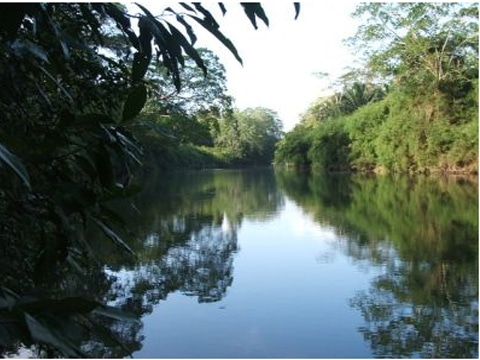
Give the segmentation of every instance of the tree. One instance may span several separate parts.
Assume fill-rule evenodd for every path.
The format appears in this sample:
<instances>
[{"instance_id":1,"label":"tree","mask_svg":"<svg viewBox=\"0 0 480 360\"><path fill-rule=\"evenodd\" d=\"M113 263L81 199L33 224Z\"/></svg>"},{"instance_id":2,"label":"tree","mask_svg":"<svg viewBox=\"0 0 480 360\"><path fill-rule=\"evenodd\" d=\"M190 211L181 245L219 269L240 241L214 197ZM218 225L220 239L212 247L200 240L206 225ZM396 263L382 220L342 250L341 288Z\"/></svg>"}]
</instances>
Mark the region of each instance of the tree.
<instances>
[{"instance_id":1,"label":"tree","mask_svg":"<svg viewBox=\"0 0 480 360\"><path fill-rule=\"evenodd\" d=\"M185 56L185 63L180 72L182 87L179 92L169 78L168 72L159 64L151 65L146 75L152 87L152 96L147 100L140 117L150 122L149 127L157 129L158 140L162 142L162 134L170 135L174 143L213 146L213 138L218 132L218 119L221 115L232 111L231 106L233 99L227 93L225 69L216 55L208 49L197 49L204 62L207 71L206 75L191 58Z\"/></svg>"},{"instance_id":2,"label":"tree","mask_svg":"<svg viewBox=\"0 0 480 360\"><path fill-rule=\"evenodd\" d=\"M362 83L358 82L354 82L350 88L345 88L341 95L340 102L340 111L344 114L348 114L353 112L363 106L374 102L380 100L384 97L384 91L380 87L369 84Z\"/></svg>"},{"instance_id":3,"label":"tree","mask_svg":"<svg viewBox=\"0 0 480 360\"><path fill-rule=\"evenodd\" d=\"M395 78L399 84L414 90L430 91L435 89L454 95L457 90L451 88L455 82L460 82L460 87L468 87L468 83L478 76L478 4L446 3L366 3L358 6L353 16L365 18L366 25L359 27L356 35L348 40L358 52L365 54L367 64L372 71L387 79Z\"/></svg>"},{"instance_id":4,"label":"tree","mask_svg":"<svg viewBox=\"0 0 480 360\"><path fill-rule=\"evenodd\" d=\"M227 90L225 68L218 57L210 50L202 48L196 49L202 59L207 70L206 74L197 65L192 58L186 57L184 66L180 70L180 76L182 84L182 88L179 92L171 82L165 69L158 64L147 73L147 77L152 81L154 85L152 98L149 101L144 111L148 112L155 111L165 114L178 113L192 116L202 113L215 111L221 114L231 110L232 97L227 94Z\"/></svg>"},{"instance_id":5,"label":"tree","mask_svg":"<svg viewBox=\"0 0 480 360\"><path fill-rule=\"evenodd\" d=\"M250 163L268 164L272 161L276 144L283 135L281 120L275 112L266 108L256 107L258 108L248 108L242 111L236 111L230 116L224 117L220 122L220 131L215 143L219 146L226 147L234 151L236 157Z\"/></svg>"},{"instance_id":6,"label":"tree","mask_svg":"<svg viewBox=\"0 0 480 360\"><path fill-rule=\"evenodd\" d=\"M310 165L310 160L307 155L312 144L311 135L311 128L304 123L296 125L294 129L286 134L284 138L277 143L274 158L274 162L276 165L280 165L284 164L288 166L292 165L302 167Z\"/></svg>"},{"instance_id":7,"label":"tree","mask_svg":"<svg viewBox=\"0 0 480 360\"><path fill-rule=\"evenodd\" d=\"M240 112L233 114L237 119L239 129L240 139L246 157L261 163L268 163L272 161L275 147L275 145L283 135L282 127L282 123L275 111L264 108L258 107L256 108L248 108Z\"/></svg>"}]
</instances>

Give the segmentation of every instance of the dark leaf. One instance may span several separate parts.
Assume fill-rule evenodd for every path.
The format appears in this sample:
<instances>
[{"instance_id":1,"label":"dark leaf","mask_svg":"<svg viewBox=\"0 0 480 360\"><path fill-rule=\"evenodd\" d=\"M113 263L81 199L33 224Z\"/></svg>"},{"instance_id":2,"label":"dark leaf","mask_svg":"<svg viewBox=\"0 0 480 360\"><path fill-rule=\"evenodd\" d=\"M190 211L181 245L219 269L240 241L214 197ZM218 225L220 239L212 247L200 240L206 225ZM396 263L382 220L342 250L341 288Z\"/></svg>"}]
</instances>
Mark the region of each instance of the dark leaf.
<instances>
[{"instance_id":1,"label":"dark leaf","mask_svg":"<svg viewBox=\"0 0 480 360\"><path fill-rule=\"evenodd\" d=\"M106 3L108 4L103 4L106 12L120 27L127 35L133 47L139 50L139 42L137 37L132 29L129 17L122 11L113 3Z\"/></svg>"},{"instance_id":2,"label":"dark leaf","mask_svg":"<svg viewBox=\"0 0 480 360\"><path fill-rule=\"evenodd\" d=\"M218 29L219 29L219 25L215 19L208 10L203 7L200 3L195 3L197 2L193 3L192 3L196 9L197 10L203 15L204 15L204 20L209 23L211 27Z\"/></svg>"},{"instance_id":3,"label":"dark leaf","mask_svg":"<svg viewBox=\"0 0 480 360\"><path fill-rule=\"evenodd\" d=\"M29 174L23 164L18 157L13 154L6 148L0 143L0 160L6 164L12 170L18 175L30 191L31 189Z\"/></svg>"},{"instance_id":4,"label":"dark leaf","mask_svg":"<svg viewBox=\"0 0 480 360\"><path fill-rule=\"evenodd\" d=\"M147 97L147 92L146 88L144 84L139 84L131 91L126 100L124 104L122 119L123 122L131 120L135 118L140 112L145 104Z\"/></svg>"},{"instance_id":5,"label":"dark leaf","mask_svg":"<svg viewBox=\"0 0 480 360\"><path fill-rule=\"evenodd\" d=\"M107 306L99 306L93 310L93 313L107 317L117 320L123 321L130 322L140 323L138 316L134 315L113 307Z\"/></svg>"},{"instance_id":6,"label":"dark leaf","mask_svg":"<svg viewBox=\"0 0 480 360\"><path fill-rule=\"evenodd\" d=\"M190 24L187 23L181 15L177 15L176 18L176 20L184 26L190 39L191 45L193 46L196 42L197 38Z\"/></svg>"},{"instance_id":7,"label":"dark leaf","mask_svg":"<svg viewBox=\"0 0 480 360\"><path fill-rule=\"evenodd\" d=\"M134 82L138 81L142 79L146 73L152 57L147 54L140 52L138 52L134 54L134 58L132 68L132 79Z\"/></svg>"},{"instance_id":8,"label":"dark leaf","mask_svg":"<svg viewBox=\"0 0 480 360\"><path fill-rule=\"evenodd\" d=\"M152 33L149 28L149 21L144 17L140 17L138 25L140 32L139 37L140 53L146 58L150 60L152 55L152 51L151 42L153 38ZM148 62L147 65L148 67Z\"/></svg>"},{"instance_id":9,"label":"dark leaf","mask_svg":"<svg viewBox=\"0 0 480 360\"><path fill-rule=\"evenodd\" d=\"M88 114L75 116L74 120L77 125L84 125L96 127L100 124L113 124L114 120L110 117L104 114L96 113L90 113Z\"/></svg>"},{"instance_id":10,"label":"dark leaf","mask_svg":"<svg viewBox=\"0 0 480 360\"><path fill-rule=\"evenodd\" d=\"M32 42L28 40L17 40L13 43L12 47L14 50L21 51L21 52L26 51L43 61L48 62L48 55L46 51L39 45Z\"/></svg>"},{"instance_id":11,"label":"dark leaf","mask_svg":"<svg viewBox=\"0 0 480 360\"><path fill-rule=\"evenodd\" d=\"M77 273L81 275L85 275L86 273L84 269L78 263L70 253L66 258L66 261Z\"/></svg>"},{"instance_id":12,"label":"dark leaf","mask_svg":"<svg viewBox=\"0 0 480 360\"><path fill-rule=\"evenodd\" d=\"M55 315L70 315L78 313L88 314L89 313L100 305L98 302L81 297L70 297L62 299L44 299L22 302L18 306L28 313L32 314L41 313L47 313Z\"/></svg>"},{"instance_id":13,"label":"dark leaf","mask_svg":"<svg viewBox=\"0 0 480 360\"><path fill-rule=\"evenodd\" d=\"M88 357L82 351L73 344L66 338L62 336L62 332L51 328L38 320L29 314L25 312L25 320L32 338L37 341L53 346L60 351L65 355L71 357Z\"/></svg>"},{"instance_id":14,"label":"dark leaf","mask_svg":"<svg viewBox=\"0 0 480 360\"><path fill-rule=\"evenodd\" d=\"M294 3L295 11L295 20L297 19L300 13L300 3L296 2Z\"/></svg>"},{"instance_id":15,"label":"dark leaf","mask_svg":"<svg viewBox=\"0 0 480 360\"><path fill-rule=\"evenodd\" d=\"M92 159L88 153L84 154L79 154L75 156L75 165L77 165L81 171L89 176L92 181L96 179L97 175L97 171L95 167L95 164Z\"/></svg>"},{"instance_id":16,"label":"dark leaf","mask_svg":"<svg viewBox=\"0 0 480 360\"><path fill-rule=\"evenodd\" d=\"M7 288L1 287L0 290L0 309L5 308L9 308L13 307L16 303L18 298L18 295L9 289Z\"/></svg>"},{"instance_id":17,"label":"dark leaf","mask_svg":"<svg viewBox=\"0 0 480 360\"><path fill-rule=\"evenodd\" d=\"M62 32L60 32L58 38L59 41L63 52L64 58L67 60L69 60L70 56L69 44L68 40L68 36L66 35Z\"/></svg>"},{"instance_id":18,"label":"dark leaf","mask_svg":"<svg viewBox=\"0 0 480 360\"><path fill-rule=\"evenodd\" d=\"M194 13L196 13L196 11L191 7L187 4L182 2L181 2L178 4L187 10L190 11Z\"/></svg>"},{"instance_id":19,"label":"dark leaf","mask_svg":"<svg viewBox=\"0 0 480 360\"><path fill-rule=\"evenodd\" d=\"M100 208L102 216L103 217L122 226L126 225L125 219L120 215L114 211L107 207L103 205L100 205Z\"/></svg>"},{"instance_id":20,"label":"dark leaf","mask_svg":"<svg viewBox=\"0 0 480 360\"><path fill-rule=\"evenodd\" d=\"M155 19L155 16L146 8L140 4L138 3L136 3L134 4L141 8L143 12L147 15L147 17L151 19Z\"/></svg>"},{"instance_id":21,"label":"dark leaf","mask_svg":"<svg viewBox=\"0 0 480 360\"><path fill-rule=\"evenodd\" d=\"M104 187L109 188L114 185L114 172L113 165L111 161L111 156L107 149L103 146L99 146L95 154L95 162L96 168L100 182Z\"/></svg>"},{"instance_id":22,"label":"dark leaf","mask_svg":"<svg viewBox=\"0 0 480 360\"><path fill-rule=\"evenodd\" d=\"M142 154L142 150L135 142L134 144L134 139L131 138L131 136L125 136L127 135L122 133L116 129L115 134L115 135L122 145L123 145L127 148L129 148L138 153L138 154Z\"/></svg>"},{"instance_id":23,"label":"dark leaf","mask_svg":"<svg viewBox=\"0 0 480 360\"><path fill-rule=\"evenodd\" d=\"M119 235L114 232L111 228L101 221L93 217L91 217L94 222L102 231L106 236L110 238L113 242L126 250L133 255L135 255L135 254L131 248L123 241Z\"/></svg>"},{"instance_id":24,"label":"dark leaf","mask_svg":"<svg viewBox=\"0 0 480 360\"><path fill-rule=\"evenodd\" d=\"M256 17L260 18L267 26L269 25L269 21L260 3L241 3L242 6L247 16L250 20L255 29L257 29Z\"/></svg>"},{"instance_id":25,"label":"dark leaf","mask_svg":"<svg viewBox=\"0 0 480 360\"><path fill-rule=\"evenodd\" d=\"M180 31L170 24L168 24L170 30L172 34L177 40L188 56L194 60L197 66L201 68L204 74L205 76L207 72L207 69L203 61L194 47L190 45L186 39Z\"/></svg>"},{"instance_id":26,"label":"dark leaf","mask_svg":"<svg viewBox=\"0 0 480 360\"><path fill-rule=\"evenodd\" d=\"M164 26L160 21L154 20L154 24L155 24L161 37L158 43L161 49L163 44L163 49L173 61L178 61L183 67L184 61L182 54L181 46L177 38L170 33Z\"/></svg>"},{"instance_id":27,"label":"dark leaf","mask_svg":"<svg viewBox=\"0 0 480 360\"><path fill-rule=\"evenodd\" d=\"M227 11L227 10L224 5L223 3L218 3L219 6L222 12L222 15L225 15Z\"/></svg>"},{"instance_id":28,"label":"dark leaf","mask_svg":"<svg viewBox=\"0 0 480 360\"><path fill-rule=\"evenodd\" d=\"M50 72L43 67L41 66L37 67L57 86L68 99L69 101L73 102L73 99L70 94L60 83Z\"/></svg>"},{"instance_id":29,"label":"dark leaf","mask_svg":"<svg viewBox=\"0 0 480 360\"><path fill-rule=\"evenodd\" d=\"M189 16L203 27L213 35L226 47L227 47L237 60L239 62L243 65L243 62L236 49L232 42L215 27L212 27L211 24L204 20L196 16L190 15Z\"/></svg>"}]
</instances>

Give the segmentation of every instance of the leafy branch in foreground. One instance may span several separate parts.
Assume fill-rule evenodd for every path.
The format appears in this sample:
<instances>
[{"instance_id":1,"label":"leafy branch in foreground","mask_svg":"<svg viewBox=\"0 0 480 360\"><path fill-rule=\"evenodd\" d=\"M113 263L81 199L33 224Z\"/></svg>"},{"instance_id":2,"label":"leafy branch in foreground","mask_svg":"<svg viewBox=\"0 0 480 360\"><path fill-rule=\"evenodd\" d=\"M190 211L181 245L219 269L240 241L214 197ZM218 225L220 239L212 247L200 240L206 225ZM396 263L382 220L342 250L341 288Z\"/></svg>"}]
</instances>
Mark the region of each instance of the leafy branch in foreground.
<instances>
[{"instance_id":1,"label":"leafy branch in foreground","mask_svg":"<svg viewBox=\"0 0 480 360\"><path fill-rule=\"evenodd\" d=\"M70 291L64 265L68 264L82 272L95 256L89 231L95 223L104 234L123 249L130 250L123 221L113 210L112 201L132 194L136 189L133 184L135 168L141 165L142 146L133 135L132 128L151 91L146 75L150 64L156 62L166 69L177 91L181 87L180 68L185 65L185 55L189 56L200 69L206 70L203 59L194 47L196 36L191 23L200 25L228 48L237 59L241 60L235 46L221 31L212 13L200 3L181 3L182 11L168 10L173 17L155 16L139 3L140 14L132 15L122 5L114 3L6 3L0 6L0 167L0 199L1 261L3 265L0 271L1 286L16 295L14 305L0 306L1 316L13 316L21 328L29 327L32 340L57 348L65 357L82 355L65 338L59 340L58 335L67 336L66 323L54 317L47 320L17 304L25 293L35 294L38 288L55 289L61 294ZM254 26L257 20L269 22L259 3L244 6L245 14ZM51 320L61 326L54 331L47 323ZM113 36L123 39L125 45L113 42ZM77 324L82 325L84 318L75 317ZM227 7L221 3L220 8L224 14ZM139 21L133 26L132 17ZM65 298L56 293L55 299ZM47 317L51 309L44 309ZM67 284L57 285L63 279Z\"/></svg>"}]
</instances>

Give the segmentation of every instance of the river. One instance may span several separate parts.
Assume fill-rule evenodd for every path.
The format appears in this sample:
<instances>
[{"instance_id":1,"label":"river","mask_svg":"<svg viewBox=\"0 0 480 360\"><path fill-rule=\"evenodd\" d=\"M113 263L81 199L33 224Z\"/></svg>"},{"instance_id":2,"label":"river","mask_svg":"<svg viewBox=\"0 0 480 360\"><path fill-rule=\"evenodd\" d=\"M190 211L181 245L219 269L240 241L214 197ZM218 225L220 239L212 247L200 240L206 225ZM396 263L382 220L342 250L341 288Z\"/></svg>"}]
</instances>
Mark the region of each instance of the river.
<instances>
[{"instance_id":1,"label":"river","mask_svg":"<svg viewBox=\"0 0 480 360\"><path fill-rule=\"evenodd\" d=\"M142 323L131 335L135 358L272 358L458 357L478 357L478 185L475 179L426 177L321 175L259 169L253 170L214 170L152 175L134 204L139 211L126 210L136 239L133 245L138 260L126 262L114 256L104 270L116 280L110 292L110 304L142 314Z\"/></svg>"},{"instance_id":2,"label":"river","mask_svg":"<svg viewBox=\"0 0 480 360\"><path fill-rule=\"evenodd\" d=\"M128 232L122 235L135 255L123 251L95 232L86 235L96 260L85 263L77 276L67 270L37 290L37 294L50 294L51 298L19 297L3 288L0 299L0 355L7 357L57 357L56 353L37 345L32 339L49 343L69 354L83 354L99 358L303 358L478 358L478 178L462 177L316 174L268 169L191 171L166 173L152 169L144 178L142 190L133 197L111 207L127 220ZM96 307L91 318L75 315L91 307L90 297L107 304L110 308ZM13 316L25 317L26 325L14 320Z\"/></svg>"}]
</instances>

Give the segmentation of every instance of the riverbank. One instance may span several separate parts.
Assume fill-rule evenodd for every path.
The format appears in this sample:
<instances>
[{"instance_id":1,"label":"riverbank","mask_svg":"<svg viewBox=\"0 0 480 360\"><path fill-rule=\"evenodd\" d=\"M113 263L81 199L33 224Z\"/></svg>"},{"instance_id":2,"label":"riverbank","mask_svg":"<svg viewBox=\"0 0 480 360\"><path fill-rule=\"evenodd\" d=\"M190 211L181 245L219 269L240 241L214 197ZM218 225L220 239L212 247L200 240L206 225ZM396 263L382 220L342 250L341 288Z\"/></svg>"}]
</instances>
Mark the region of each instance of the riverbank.
<instances>
[{"instance_id":1,"label":"riverbank","mask_svg":"<svg viewBox=\"0 0 480 360\"><path fill-rule=\"evenodd\" d=\"M407 173L427 173L478 174L478 92L476 84L463 99L452 99L440 94L433 94L415 97L397 91L388 94L384 99L362 106L350 114L340 114L323 119L315 117L317 109L312 107L309 111L314 114L305 115L300 123L279 142L275 155L275 164L291 166L310 167L314 170L327 171L371 172L380 173L390 172Z\"/></svg>"}]
</instances>

